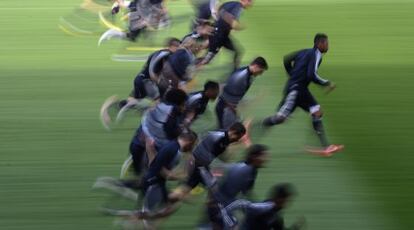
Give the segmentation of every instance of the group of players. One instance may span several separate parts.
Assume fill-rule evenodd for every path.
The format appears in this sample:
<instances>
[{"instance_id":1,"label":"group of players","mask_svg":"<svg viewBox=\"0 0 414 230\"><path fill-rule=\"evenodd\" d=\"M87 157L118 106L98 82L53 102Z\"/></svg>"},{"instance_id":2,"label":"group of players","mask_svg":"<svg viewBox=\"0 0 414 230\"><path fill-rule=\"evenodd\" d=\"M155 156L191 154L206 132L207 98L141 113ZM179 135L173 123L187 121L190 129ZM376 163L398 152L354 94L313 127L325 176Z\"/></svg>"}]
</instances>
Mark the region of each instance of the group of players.
<instances>
[{"instance_id":1,"label":"group of players","mask_svg":"<svg viewBox=\"0 0 414 230\"><path fill-rule=\"evenodd\" d=\"M124 196L141 202L143 209L136 211L105 209L109 213L141 220L145 227L151 229L156 227L154 220L168 216L175 212L182 202L187 200L194 188L201 185L208 191L206 210L210 229L286 229L280 213L295 193L293 186L287 183L272 186L269 198L262 202L253 202L246 199L239 199L240 195L247 195L253 188L258 171L267 162L269 155L269 148L263 145L250 143L249 131L250 121L241 122L237 110L240 103L256 77L264 73L268 68L268 64L264 57L256 57L246 66L240 67L240 53L232 41L230 34L232 30L241 29L239 18L242 10L252 6L252 0L226 1L219 8L216 0L205 0L197 5L197 16L193 28L193 32L182 39L171 38L167 40L165 48L151 54L143 68L135 78L132 91L128 98L121 100L111 96L101 107L101 119L105 127L109 129L112 121L108 111L113 105L119 109L115 120L121 120L126 112L131 109L142 109L141 102L145 97L154 101L154 106L146 108L140 124L129 146L132 165L136 178L128 179L99 178L93 187L110 189ZM343 145L333 145L328 142L323 128L321 108L309 90L308 85L313 82L324 87L329 91L335 89L335 84L320 77L317 72L322 59L322 55L328 51L328 37L324 34L317 34L314 39L314 46L309 49L304 49L285 56L284 66L289 76L277 113L263 120L260 125L265 129L271 126L282 124L298 106L311 115L313 127L320 140L322 147L307 150L325 157L343 149ZM209 63L222 47L234 51L234 70L223 84L208 80L201 91L188 93L188 83L193 80L196 73ZM133 25L145 10L141 1L145 2L159 21L167 16L161 0L140 0L129 2L117 0L112 12L117 13L120 7L127 7L130 11L130 24L128 32L108 30L100 39L100 43L115 37L125 38L134 40L145 27ZM223 155L230 145L242 142L246 148L245 161L229 165L224 176L219 179L211 169L212 162ZM208 103L217 100L215 111L217 118L217 128L200 138L191 128L192 123L207 110ZM170 193L167 188L167 181L180 180L180 185ZM288 229L301 229L305 223L301 218ZM181 158L186 158L184 173L176 170ZM238 221L234 214L235 210L243 210L243 221Z\"/></svg>"}]
</instances>

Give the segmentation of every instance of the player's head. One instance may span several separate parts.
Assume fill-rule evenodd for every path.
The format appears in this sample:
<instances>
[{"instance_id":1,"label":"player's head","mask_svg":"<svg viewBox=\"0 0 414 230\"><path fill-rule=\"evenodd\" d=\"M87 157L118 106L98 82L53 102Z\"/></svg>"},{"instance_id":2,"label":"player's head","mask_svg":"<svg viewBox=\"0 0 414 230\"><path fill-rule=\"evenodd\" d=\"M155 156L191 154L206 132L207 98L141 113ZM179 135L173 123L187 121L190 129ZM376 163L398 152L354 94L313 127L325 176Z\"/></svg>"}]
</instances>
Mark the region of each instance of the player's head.
<instances>
[{"instance_id":1,"label":"player's head","mask_svg":"<svg viewBox=\"0 0 414 230\"><path fill-rule=\"evenodd\" d=\"M237 122L230 126L227 132L230 142L236 142L240 140L246 133L246 129L242 123L238 122Z\"/></svg>"},{"instance_id":2,"label":"player's head","mask_svg":"<svg viewBox=\"0 0 414 230\"><path fill-rule=\"evenodd\" d=\"M326 34L322 33L319 33L315 35L314 40L314 47L320 49L318 50L322 53L324 53L328 52L329 48L329 44L328 37Z\"/></svg>"},{"instance_id":3,"label":"player's head","mask_svg":"<svg viewBox=\"0 0 414 230\"><path fill-rule=\"evenodd\" d=\"M197 19L196 22L196 32L201 35L201 36L206 37L210 36L214 31L214 27L210 21L201 19Z\"/></svg>"},{"instance_id":4,"label":"player's head","mask_svg":"<svg viewBox=\"0 0 414 230\"><path fill-rule=\"evenodd\" d=\"M166 43L165 45L171 52L175 52L179 47L181 45L181 41L178 39L173 37L166 39Z\"/></svg>"},{"instance_id":5,"label":"player's head","mask_svg":"<svg viewBox=\"0 0 414 230\"><path fill-rule=\"evenodd\" d=\"M240 2L243 8L248 8L252 6L253 2L253 0L240 0Z\"/></svg>"},{"instance_id":6,"label":"player's head","mask_svg":"<svg viewBox=\"0 0 414 230\"><path fill-rule=\"evenodd\" d=\"M185 103L188 97L186 93L183 90L179 89L173 89L175 88L168 90L165 94L163 98L163 101L169 104L171 104L179 107L182 109L184 109Z\"/></svg>"},{"instance_id":7,"label":"player's head","mask_svg":"<svg viewBox=\"0 0 414 230\"><path fill-rule=\"evenodd\" d=\"M268 65L266 61L263 57L257 57L250 63L249 68L249 69L253 76L257 76L262 74L262 73L268 69Z\"/></svg>"},{"instance_id":8,"label":"player's head","mask_svg":"<svg viewBox=\"0 0 414 230\"><path fill-rule=\"evenodd\" d=\"M256 168L260 168L264 166L265 162L267 162L268 158L268 147L264 145L256 144L251 146L250 146L247 151L246 158L246 163Z\"/></svg>"},{"instance_id":9,"label":"player's head","mask_svg":"<svg viewBox=\"0 0 414 230\"><path fill-rule=\"evenodd\" d=\"M218 96L220 91L220 88L218 83L214 81L207 81L204 85L204 95L211 100L215 100Z\"/></svg>"},{"instance_id":10,"label":"player's head","mask_svg":"<svg viewBox=\"0 0 414 230\"><path fill-rule=\"evenodd\" d=\"M178 138L178 141L180 145L180 151L185 152L190 152L193 148L198 138L196 133L190 130L186 130L186 131L180 134Z\"/></svg>"},{"instance_id":11,"label":"player's head","mask_svg":"<svg viewBox=\"0 0 414 230\"><path fill-rule=\"evenodd\" d=\"M296 193L295 189L293 185L289 183L281 183L272 187L269 196L269 200L271 200L275 202L277 207L278 206L282 209L286 207Z\"/></svg>"}]
</instances>

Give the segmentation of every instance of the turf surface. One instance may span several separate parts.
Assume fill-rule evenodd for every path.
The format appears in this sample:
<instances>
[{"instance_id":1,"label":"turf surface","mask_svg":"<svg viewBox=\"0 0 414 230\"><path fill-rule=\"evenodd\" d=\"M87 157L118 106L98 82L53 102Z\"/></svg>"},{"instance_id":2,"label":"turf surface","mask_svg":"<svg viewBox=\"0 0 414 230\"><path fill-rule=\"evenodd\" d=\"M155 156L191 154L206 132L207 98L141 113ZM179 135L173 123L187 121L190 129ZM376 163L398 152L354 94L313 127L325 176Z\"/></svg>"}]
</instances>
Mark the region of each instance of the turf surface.
<instances>
[{"instance_id":1,"label":"turf surface","mask_svg":"<svg viewBox=\"0 0 414 230\"><path fill-rule=\"evenodd\" d=\"M414 201L413 159L411 151L413 131L411 86L413 82L414 33L412 29L414 1L316 1L302 0L293 2L283 1L258 0L256 6L242 16L247 29L234 35L245 48L245 62L255 55L264 55L271 63L271 69L254 83L248 96L252 101L241 110L244 117L252 116L259 120L272 112L280 99L285 77L281 67L281 58L287 52L310 46L313 33L321 31L330 34L331 48L320 70L321 75L335 81L339 88L328 96L316 87L312 88L325 111L325 124L331 141L346 144L346 151L330 159L323 159L303 154L303 145L317 143L311 131L310 120L303 112L297 111L288 123L272 130L258 141L272 147L272 160L260 174L255 190L257 199L263 198L268 187L275 182L290 181L297 185L300 195L287 213L288 223L301 214L308 218L308 230L330 229L413 229L414 223L412 216ZM110 133L104 131L98 120L99 107L105 98L113 94L128 95L133 77L142 64L133 62L112 62L110 56L123 51L125 45L119 42L111 42L98 49L96 45L99 36L67 35L58 28L60 17L71 18L85 29L99 32L104 30L96 21L96 16L82 12L77 14L90 22L81 23L82 19L75 20L74 11L81 2L65 0L58 1L45 0L41 1L12 1L0 3L0 186L0 229L112 229L113 218L100 215L96 209L108 196L89 191L94 178L102 175L117 176L122 162L127 154L128 143L140 118L130 115L125 123ZM186 205L163 225L167 229L191 229L197 221L202 205L200 198L194 205ZM173 29L161 33L155 40L155 44L170 34L178 36L184 35L188 27L186 15L192 11L182 0L170 3L170 9L177 22ZM219 67L228 62L228 55L222 54L200 77L199 83L208 78L218 78L224 74ZM147 40L139 45L149 45Z\"/></svg>"}]
</instances>

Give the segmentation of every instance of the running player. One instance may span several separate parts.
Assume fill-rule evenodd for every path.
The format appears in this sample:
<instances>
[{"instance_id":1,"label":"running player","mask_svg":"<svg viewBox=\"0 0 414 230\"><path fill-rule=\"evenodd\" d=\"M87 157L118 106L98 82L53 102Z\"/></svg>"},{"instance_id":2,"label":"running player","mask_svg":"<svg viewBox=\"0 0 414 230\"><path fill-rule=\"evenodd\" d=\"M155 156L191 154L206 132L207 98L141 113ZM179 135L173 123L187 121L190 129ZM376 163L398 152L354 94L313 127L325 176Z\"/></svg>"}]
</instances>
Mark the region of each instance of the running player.
<instances>
[{"instance_id":1,"label":"running player","mask_svg":"<svg viewBox=\"0 0 414 230\"><path fill-rule=\"evenodd\" d=\"M104 126L108 129L110 129L110 125L111 119L108 113L108 109L114 104L119 103L118 106L119 110L116 121L120 121L123 117L126 111L137 106L141 100L145 98L149 98L153 100L158 100L160 96L158 88L156 82L158 79L158 75L160 72L163 65L163 61L167 59L168 56L176 51L180 45L180 41L176 38L169 38L166 42L166 49L159 50L153 53L148 57L147 61L140 72L136 76L133 83L133 89L128 98L124 100L118 101L117 96L111 96L106 100L101 108L101 120Z\"/></svg>"},{"instance_id":2,"label":"running player","mask_svg":"<svg viewBox=\"0 0 414 230\"><path fill-rule=\"evenodd\" d=\"M130 144L130 153L132 157L134 171L138 176L141 172L144 164L143 161L145 158L145 151L147 154L148 162L151 162L160 148L171 141L176 139L182 133L182 127L180 123L185 106L185 103L187 99L187 94L183 91L178 89L174 89L167 92L163 100L157 105L146 112L143 118L140 126L137 130Z\"/></svg>"},{"instance_id":3,"label":"running player","mask_svg":"<svg viewBox=\"0 0 414 230\"><path fill-rule=\"evenodd\" d=\"M284 65L289 77L284 90L284 97L279 106L278 112L274 115L267 118L263 121L263 126L270 126L282 124L297 107L301 108L305 111L311 114L313 127L320 140L321 144L323 148L310 150L322 155L323 156L330 156L335 152L340 151L345 146L341 145L331 145L327 140L322 121L322 112L321 107L308 89L308 85L312 82L326 88L329 92L335 88L335 84L332 82L320 77L317 72L322 60L322 55L328 52L329 46L327 34L318 33L314 38L314 46L313 48L301 50L284 57Z\"/></svg>"},{"instance_id":4,"label":"running player","mask_svg":"<svg viewBox=\"0 0 414 230\"><path fill-rule=\"evenodd\" d=\"M209 174L209 167L212 161L224 153L229 145L232 143L238 142L245 134L246 130L242 123L236 122L230 128L225 131L217 131L209 132L201 141L196 147L193 152L192 157L189 163L188 176L186 183L182 187L178 189L170 195L170 199L176 201L182 200L189 192L199 184L204 182L200 173L200 168L206 169Z\"/></svg>"},{"instance_id":5,"label":"running player","mask_svg":"<svg viewBox=\"0 0 414 230\"><path fill-rule=\"evenodd\" d=\"M252 0L241 0L239 1L232 1L224 3L219 9L218 15L218 19L216 23L216 30L214 34L210 38L209 51L202 62L203 65L208 64L220 50L222 46L223 47L234 52L234 56L233 61L234 65L234 69L238 68L240 63L241 55L240 50L236 46L230 37L231 30L241 30L242 28L238 20L239 20L242 10L249 8L252 4Z\"/></svg>"},{"instance_id":6,"label":"running player","mask_svg":"<svg viewBox=\"0 0 414 230\"><path fill-rule=\"evenodd\" d=\"M162 68L158 82L159 91L161 96L169 89L174 88L178 88L185 89L188 82L192 80L195 72L196 56L200 49L199 41L195 40L191 40L182 44L180 49L179 49L167 58Z\"/></svg>"},{"instance_id":7,"label":"running player","mask_svg":"<svg viewBox=\"0 0 414 230\"><path fill-rule=\"evenodd\" d=\"M268 65L266 61L263 57L256 57L248 66L240 68L231 74L227 81L219 98L218 102L216 106L216 113L218 120L218 124L220 129L226 129L239 119L237 115L237 107L239 103L247 92L253 81L255 77L261 75L264 71L268 69Z\"/></svg>"},{"instance_id":8,"label":"running player","mask_svg":"<svg viewBox=\"0 0 414 230\"><path fill-rule=\"evenodd\" d=\"M268 157L268 148L263 145L252 145L247 151L246 158L244 162L233 164L228 171L227 174L218 186L214 184L210 189L209 197L207 205L208 216L213 229L222 229L224 228L222 216L220 212L220 207L229 205L232 202L238 198L239 194L243 194L245 196L249 195L253 189L259 168L262 168L267 161ZM212 180L208 178L202 178L205 180ZM211 184L213 182L206 182Z\"/></svg>"},{"instance_id":9,"label":"running player","mask_svg":"<svg viewBox=\"0 0 414 230\"><path fill-rule=\"evenodd\" d=\"M177 140L171 141L163 146L153 160L143 178L142 185L142 190L144 197L144 210L154 211L154 209L161 205L165 204L168 200L168 194L166 186L166 180L177 180L181 178L172 171L178 164L181 157L181 153L191 152L198 136L192 130L179 135Z\"/></svg>"},{"instance_id":10,"label":"running player","mask_svg":"<svg viewBox=\"0 0 414 230\"><path fill-rule=\"evenodd\" d=\"M267 230L284 230L288 229L293 230L299 230L304 228L305 224L305 220L303 217L298 219L294 224L289 227L285 227L283 216L281 214L287 206L295 194L293 185L287 183L283 183L274 186L271 190L268 199L262 202L255 203L245 200L237 200L226 206L225 211L222 212L222 217L224 221L224 225L228 228L233 228L238 223L232 213L237 210L243 210L245 215L244 219L239 229L246 230L252 230L256 229Z\"/></svg>"},{"instance_id":11,"label":"running player","mask_svg":"<svg viewBox=\"0 0 414 230\"><path fill-rule=\"evenodd\" d=\"M167 15L167 11L163 5L163 0L141 0L127 1L119 0L113 5L112 11L113 15L119 12L119 8L127 8L129 12L128 15L128 32L120 31L116 29L110 29L103 33L99 40L98 45L100 45L104 42L113 38L121 39L125 39L131 41L135 41L138 36L147 28L159 29L158 28L160 25L165 23L169 20Z\"/></svg>"},{"instance_id":12,"label":"running player","mask_svg":"<svg viewBox=\"0 0 414 230\"><path fill-rule=\"evenodd\" d=\"M215 101L220 91L218 83L213 81L207 81L204 85L204 89L201 91L190 93L187 102L186 101L185 118L184 123L186 127L189 127L195 119L197 119L200 115L204 113L207 107L209 101Z\"/></svg>"}]
</instances>

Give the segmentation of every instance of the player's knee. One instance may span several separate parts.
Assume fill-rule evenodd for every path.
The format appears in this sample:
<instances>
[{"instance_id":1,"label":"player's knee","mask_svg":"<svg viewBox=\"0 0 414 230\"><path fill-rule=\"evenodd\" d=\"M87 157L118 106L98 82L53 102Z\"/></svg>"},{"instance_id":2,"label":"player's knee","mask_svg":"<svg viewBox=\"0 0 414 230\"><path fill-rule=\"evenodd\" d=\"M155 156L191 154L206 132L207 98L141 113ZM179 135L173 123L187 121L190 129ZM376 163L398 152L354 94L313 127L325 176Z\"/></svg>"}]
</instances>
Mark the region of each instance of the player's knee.
<instances>
[{"instance_id":1,"label":"player's knee","mask_svg":"<svg viewBox=\"0 0 414 230\"><path fill-rule=\"evenodd\" d=\"M317 111L313 113L312 112L312 117L316 119L321 119L323 115L323 112L320 110Z\"/></svg>"}]
</instances>

